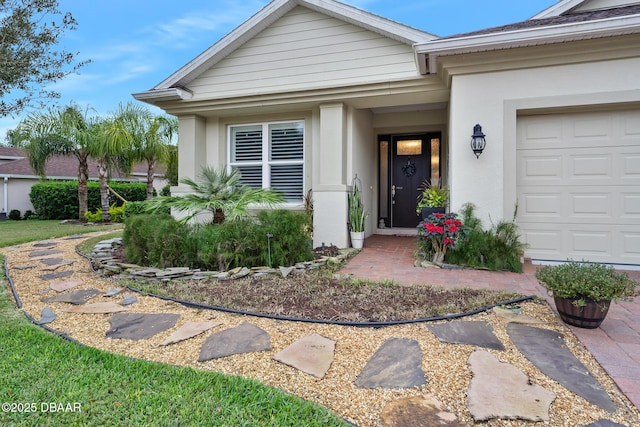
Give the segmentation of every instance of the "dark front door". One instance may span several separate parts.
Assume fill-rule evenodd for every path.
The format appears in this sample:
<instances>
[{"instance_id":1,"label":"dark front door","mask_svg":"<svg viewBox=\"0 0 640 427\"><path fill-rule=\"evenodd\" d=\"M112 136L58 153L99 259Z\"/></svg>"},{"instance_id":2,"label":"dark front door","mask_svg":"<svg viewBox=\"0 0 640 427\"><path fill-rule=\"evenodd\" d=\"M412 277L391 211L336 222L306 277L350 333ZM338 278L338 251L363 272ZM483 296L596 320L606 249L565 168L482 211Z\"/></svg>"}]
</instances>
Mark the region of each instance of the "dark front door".
<instances>
[{"instance_id":1,"label":"dark front door","mask_svg":"<svg viewBox=\"0 0 640 427\"><path fill-rule=\"evenodd\" d=\"M419 188L425 179L430 179L430 148L425 135L404 135L400 136L392 136L392 150L391 198L393 227L415 227L421 219L416 213L416 202L420 193Z\"/></svg>"},{"instance_id":2,"label":"dark front door","mask_svg":"<svg viewBox=\"0 0 640 427\"><path fill-rule=\"evenodd\" d=\"M416 226L422 218L416 214L416 207L421 185L427 180L440 178L440 133L420 133L418 134L394 135L380 136L380 204L379 215L384 221L387 227L411 228Z\"/></svg>"}]
</instances>

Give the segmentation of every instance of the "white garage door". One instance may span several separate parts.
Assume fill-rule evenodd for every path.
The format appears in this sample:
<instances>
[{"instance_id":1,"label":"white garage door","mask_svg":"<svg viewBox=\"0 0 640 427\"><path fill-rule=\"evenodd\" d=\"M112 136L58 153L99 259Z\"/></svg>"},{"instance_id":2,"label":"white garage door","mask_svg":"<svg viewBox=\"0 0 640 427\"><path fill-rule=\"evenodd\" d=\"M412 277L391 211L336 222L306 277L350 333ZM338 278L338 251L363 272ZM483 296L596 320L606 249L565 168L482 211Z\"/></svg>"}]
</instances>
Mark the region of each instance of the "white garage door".
<instances>
[{"instance_id":1,"label":"white garage door","mask_svg":"<svg viewBox=\"0 0 640 427\"><path fill-rule=\"evenodd\" d=\"M518 117L517 166L518 224L529 247L525 254L533 259L563 261L569 259L611 263L640 265L640 109L615 111L526 116Z\"/></svg>"}]
</instances>

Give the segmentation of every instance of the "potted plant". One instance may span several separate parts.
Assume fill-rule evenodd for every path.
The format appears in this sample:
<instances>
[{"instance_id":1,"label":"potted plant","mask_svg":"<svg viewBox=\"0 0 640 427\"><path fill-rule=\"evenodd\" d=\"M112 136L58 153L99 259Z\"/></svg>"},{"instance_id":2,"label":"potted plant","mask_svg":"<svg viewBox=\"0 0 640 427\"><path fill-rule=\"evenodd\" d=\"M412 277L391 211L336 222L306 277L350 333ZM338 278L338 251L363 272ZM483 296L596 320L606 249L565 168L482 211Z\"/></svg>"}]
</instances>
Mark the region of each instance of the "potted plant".
<instances>
[{"instance_id":1,"label":"potted plant","mask_svg":"<svg viewBox=\"0 0 640 427\"><path fill-rule=\"evenodd\" d=\"M449 196L449 187L441 185L440 179L434 179L430 181L426 179L419 189L422 193L418 196L418 200L416 210L417 215L422 214L424 220L427 220L429 216L434 213L445 213L446 208Z\"/></svg>"},{"instance_id":2,"label":"potted plant","mask_svg":"<svg viewBox=\"0 0 640 427\"><path fill-rule=\"evenodd\" d=\"M361 196L360 188L354 184L352 191L348 194L349 214L349 226L351 241L353 248L360 249L363 247L365 226L365 222L368 215L365 211Z\"/></svg>"},{"instance_id":3,"label":"potted plant","mask_svg":"<svg viewBox=\"0 0 640 427\"><path fill-rule=\"evenodd\" d=\"M562 320L569 325L585 328L596 328L601 324L605 317L611 302L615 302L620 299L629 300L640 294L637 287L638 283L631 279L626 272L617 272L613 267L595 263L570 261L558 266L544 266L537 269L536 278L550 293L554 298L554 302Z\"/></svg>"}]
</instances>

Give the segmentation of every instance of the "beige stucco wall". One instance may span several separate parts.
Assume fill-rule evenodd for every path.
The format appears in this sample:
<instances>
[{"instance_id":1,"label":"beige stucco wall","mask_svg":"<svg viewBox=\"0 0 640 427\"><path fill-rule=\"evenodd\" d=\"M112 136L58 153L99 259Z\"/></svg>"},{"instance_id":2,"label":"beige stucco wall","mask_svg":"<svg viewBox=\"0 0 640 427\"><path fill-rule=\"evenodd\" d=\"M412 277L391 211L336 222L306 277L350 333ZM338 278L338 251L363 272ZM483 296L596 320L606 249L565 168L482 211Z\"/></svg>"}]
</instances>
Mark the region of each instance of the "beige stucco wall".
<instances>
[{"instance_id":1,"label":"beige stucco wall","mask_svg":"<svg viewBox=\"0 0 640 427\"><path fill-rule=\"evenodd\" d=\"M32 185L38 182L38 179L26 179L8 178L0 177L0 211L6 209L7 216L10 211L16 209L20 211L22 216L28 210L35 211L35 210L29 199L29 195Z\"/></svg>"},{"instance_id":2,"label":"beige stucco wall","mask_svg":"<svg viewBox=\"0 0 640 427\"><path fill-rule=\"evenodd\" d=\"M465 203L472 202L477 206L477 212L487 226L492 221L511 217L516 203L516 123L518 114L525 114L530 111L553 113L554 109L572 109L590 106L597 108L608 108L606 104L640 102L640 82L637 72L640 67L640 58L575 64L467 75L453 75L452 80L449 129L450 135L450 176L452 209L457 210ZM487 147L478 160L469 147L470 136L476 123L481 124L487 140Z\"/></svg>"}]
</instances>

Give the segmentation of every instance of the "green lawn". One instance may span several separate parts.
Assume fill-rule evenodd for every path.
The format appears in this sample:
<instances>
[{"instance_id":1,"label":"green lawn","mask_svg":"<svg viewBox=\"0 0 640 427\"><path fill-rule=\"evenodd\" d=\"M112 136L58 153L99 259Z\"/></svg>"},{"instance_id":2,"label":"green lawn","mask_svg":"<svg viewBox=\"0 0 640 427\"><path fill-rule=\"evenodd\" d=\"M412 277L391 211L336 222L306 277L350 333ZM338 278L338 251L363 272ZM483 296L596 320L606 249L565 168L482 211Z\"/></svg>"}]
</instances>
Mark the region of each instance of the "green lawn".
<instances>
[{"instance_id":1,"label":"green lawn","mask_svg":"<svg viewBox=\"0 0 640 427\"><path fill-rule=\"evenodd\" d=\"M0 402L7 403L0 412L0 426L275 426L341 426L348 425L324 408L251 380L132 359L69 342L32 324L16 309L0 264ZM32 220L0 223L0 246L95 230L81 226L57 226L57 222ZM96 226L102 231L106 226Z\"/></svg>"},{"instance_id":2,"label":"green lawn","mask_svg":"<svg viewBox=\"0 0 640 427\"><path fill-rule=\"evenodd\" d=\"M81 223L70 223L62 224L57 220L32 220L14 221L9 220L0 222L0 247L13 245L27 242L47 239L76 234L83 234L98 231L105 231L121 229L123 224L85 225Z\"/></svg>"}]
</instances>

